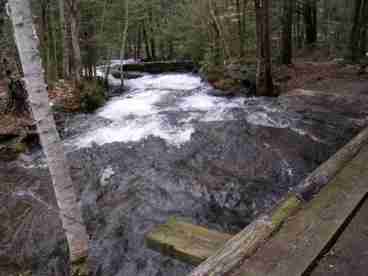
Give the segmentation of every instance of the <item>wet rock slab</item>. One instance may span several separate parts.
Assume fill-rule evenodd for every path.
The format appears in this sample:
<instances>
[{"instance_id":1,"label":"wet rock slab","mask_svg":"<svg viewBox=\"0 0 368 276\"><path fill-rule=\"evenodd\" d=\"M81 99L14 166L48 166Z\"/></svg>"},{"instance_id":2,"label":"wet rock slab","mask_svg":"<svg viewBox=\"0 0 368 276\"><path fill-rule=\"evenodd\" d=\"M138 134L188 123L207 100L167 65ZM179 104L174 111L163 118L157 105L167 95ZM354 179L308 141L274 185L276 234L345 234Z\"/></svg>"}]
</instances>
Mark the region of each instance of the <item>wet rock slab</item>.
<instances>
[{"instance_id":1,"label":"wet rock slab","mask_svg":"<svg viewBox=\"0 0 368 276\"><path fill-rule=\"evenodd\" d=\"M352 138L367 123L368 95L353 95L339 96L320 93L298 93L283 96L278 99L248 99L241 105L233 108L231 120L219 121L192 121L193 131L190 141L177 145L170 143L158 137L148 136L144 140L119 142L96 145L71 151L68 155L72 169L73 180L80 195L85 219L91 238L90 264L94 275L183 275L190 270L188 266L149 250L144 243L144 235L156 225L164 222L171 216L182 217L194 223L230 233L235 233L249 223L256 215L272 206L310 172ZM23 168L19 163L3 164L0 171L1 181L5 178L10 188L2 187L0 217L4 222L0 229L0 265L32 265L37 275L51 275L52 266L48 265L41 268L39 264L65 262L65 245L56 215L36 200L17 196L14 191L21 195L30 190L48 204L54 204L48 173L45 167ZM28 219L32 227L24 227L25 212L31 212ZM16 250L11 245L20 243L29 251ZM29 234L38 238L28 239ZM171 116L179 116L174 112Z\"/></svg>"}]
</instances>

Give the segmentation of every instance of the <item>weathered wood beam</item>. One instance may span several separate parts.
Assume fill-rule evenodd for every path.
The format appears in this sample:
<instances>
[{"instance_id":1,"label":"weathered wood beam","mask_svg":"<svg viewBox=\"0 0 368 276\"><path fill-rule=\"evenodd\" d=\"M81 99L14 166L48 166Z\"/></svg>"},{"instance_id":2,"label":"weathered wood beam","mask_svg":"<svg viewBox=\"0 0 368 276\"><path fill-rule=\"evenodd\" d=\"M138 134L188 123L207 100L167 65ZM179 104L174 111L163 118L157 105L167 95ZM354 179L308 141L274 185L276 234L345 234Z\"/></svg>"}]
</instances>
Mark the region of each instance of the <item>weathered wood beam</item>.
<instances>
[{"instance_id":1,"label":"weathered wood beam","mask_svg":"<svg viewBox=\"0 0 368 276\"><path fill-rule=\"evenodd\" d=\"M224 275L238 265L243 259L251 256L276 230L280 228L285 219L295 213L301 205L301 201L295 196L291 196L284 201L271 215L264 215L254 221L243 230L231 239L220 249L216 253L210 257L193 271L189 276L217 276Z\"/></svg>"},{"instance_id":2,"label":"weathered wood beam","mask_svg":"<svg viewBox=\"0 0 368 276\"><path fill-rule=\"evenodd\" d=\"M245 260L239 269L230 275L233 276L251 276L255 275L260 276L297 276L304 275L328 246L338 235L368 194L368 187L367 183L368 175L368 145L362 149L362 150L327 186L323 188L319 194L299 211L297 215L289 219L278 232L274 234L272 238L250 258Z\"/></svg>"},{"instance_id":3,"label":"weathered wood beam","mask_svg":"<svg viewBox=\"0 0 368 276\"><path fill-rule=\"evenodd\" d=\"M161 225L156 228L146 236L146 242L148 247L161 253L178 259L185 262L195 265L197 265L209 257L226 243L232 236L215 231L209 230L206 228L200 226L196 226L186 222L180 221L176 218L172 218L165 224Z\"/></svg>"},{"instance_id":4,"label":"weathered wood beam","mask_svg":"<svg viewBox=\"0 0 368 276\"><path fill-rule=\"evenodd\" d=\"M193 270L190 276L220 276L225 275L240 263L243 259L248 258L270 238L273 233L277 231L286 220L299 209L305 199L309 199L325 185L328 183L358 154L362 147L368 144L368 128L366 128L350 142L333 156L318 168L298 186L296 193L288 198L270 214L262 216L254 221L242 231L229 240L223 247L199 266Z\"/></svg>"},{"instance_id":5,"label":"weathered wood beam","mask_svg":"<svg viewBox=\"0 0 368 276\"><path fill-rule=\"evenodd\" d=\"M317 194L321 188L333 179L341 169L349 163L359 152L363 146L368 144L368 127L361 132L352 140L328 160L320 166L314 171L303 181L298 185L297 192L299 197L304 200L307 201L313 197L313 195Z\"/></svg>"}]
</instances>

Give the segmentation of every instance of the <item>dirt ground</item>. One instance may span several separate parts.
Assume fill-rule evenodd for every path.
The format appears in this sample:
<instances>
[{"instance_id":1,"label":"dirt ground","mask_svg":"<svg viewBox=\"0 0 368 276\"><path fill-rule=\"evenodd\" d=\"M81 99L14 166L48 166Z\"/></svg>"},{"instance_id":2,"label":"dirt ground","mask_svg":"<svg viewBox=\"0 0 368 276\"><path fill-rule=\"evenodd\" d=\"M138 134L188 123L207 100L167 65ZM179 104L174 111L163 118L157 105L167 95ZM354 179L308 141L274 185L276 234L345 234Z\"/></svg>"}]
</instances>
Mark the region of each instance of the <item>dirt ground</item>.
<instances>
[{"instance_id":1,"label":"dirt ground","mask_svg":"<svg viewBox=\"0 0 368 276\"><path fill-rule=\"evenodd\" d=\"M312 62L298 61L290 66L281 66L274 69L274 77L276 81L281 84L283 93L285 92L300 88L305 89L321 91L327 93L350 93L352 92L357 93L357 91L367 90L368 73L362 74L358 74L359 68L358 66L350 65L341 65L335 62L318 62L320 63Z\"/></svg>"}]
</instances>

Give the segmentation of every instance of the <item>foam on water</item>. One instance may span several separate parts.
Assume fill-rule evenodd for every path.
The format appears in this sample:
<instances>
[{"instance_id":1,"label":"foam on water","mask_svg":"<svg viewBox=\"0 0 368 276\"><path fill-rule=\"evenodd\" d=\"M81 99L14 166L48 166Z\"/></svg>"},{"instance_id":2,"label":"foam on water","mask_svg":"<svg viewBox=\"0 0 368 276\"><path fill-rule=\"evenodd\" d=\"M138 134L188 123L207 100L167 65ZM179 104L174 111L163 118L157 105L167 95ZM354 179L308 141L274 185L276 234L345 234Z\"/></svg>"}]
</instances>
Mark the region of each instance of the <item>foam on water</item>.
<instances>
[{"instance_id":1,"label":"foam on water","mask_svg":"<svg viewBox=\"0 0 368 276\"><path fill-rule=\"evenodd\" d=\"M156 105L161 101L170 93L175 93L175 90L192 90L202 86L201 81L199 77L194 76L187 74L148 76L133 80L128 80L126 83L131 90L129 94L124 96L118 97L112 100L95 115L106 118L112 121L110 125L90 131L78 138L76 144L80 147L87 147L95 143L102 145L102 144L114 142L130 142L138 141L152 135L164 139L170 143L178 146L190 140L192 134L194 131L193 125L184 123L177 125L173 125L168 123L164 115L160 114L160 112L174 109L171 107L161 107Z\"/></svg>"},{"instance_id":2,"label":"foam on water","mask_svg":"<svg viewBox=\"0 0 368 276\"><path fill-rule=\"evenodd\" d=\"M156 114L159 110L153 105L156 103L165 95L171 92L168 91L145 90L145 91L124 97L116 98L108 103L97 115L112 120L117 120L124 119L127 115L144 116Z\"/></svg>"},{"instance_id":3,"label":"foam on water","mask_svg":"<svg viewBox=\"0 0 368 276\"><path fill-rule=\"evenodd\" d=\"M143 78L127 80L126 83L127 86L132 89L147 89L168 90L193 90L201 87L204 85L200 77L195 75L187 74L165 74L167 75L161 74L163 75L150 75L142 77Z\"/></svg>"},{"instance_id":4,"label":"foam on water","mask_svg":"<svg viewBox=\"0 0 368 276\"><path fill-rule=\"evenodd\" d=\"M286 128L290 127L290 123L288 121L284 120L276 119L270 116L268 113L264 112L257 112L259 111L251 113L246 117L247 122L251 124L256 125L268 127L281 128Z\"/></svg>"},{"instance_id":5,"label":"foam on water","mask_svg":"<svg viewBox=\"0 0 368 276\"><path fill-rule=\"evenodd\" d=\"M209 94L211 87L202 81L200 77L192 74L163 74L161 75L149 75L136 79L127 80L126 84L129 89L127 94L110 100L107 105L97 112L95 115L112 121L109 125L90 130L75 139L71 144L81 147L89 147L94 143L101 144L116 142L136 142L151 136L160 137L170 144L180 146L189 141L195 130L195 124L199 122L227 121L234 120L234 110L239 109L249 124L280 128L291 128L291 122L282 116L273 116L273 114L282 112L275 106L267 106L259 99L248 99L249 106L244 104L245 98L230 98L216 97Z\"/></svg>"},{"instance_id":6,"label":"foam on water","mask_svg":"<svg viewBox=\"0 0 368 276\"><path fill-rule=\"evenodd\" d=\"M242 106L242 101L239 97L232 100L211 96L206 93L209 88L208 84L203 83L200 77L190 74L167 74L163 75L148 75L137 79L127 80L126 84L131 91L126 95L114 98L104 107L97 112L96 116L102 117L111 120L110 124L106 126L91 130L76 138L72 143L80 147L88 147L95 143L101 145L106 143L119 142L134 142L139 141L150 136L154 136L162 138L172 145L179 146L189 141L195 130L194 123L201 121L214 121L229 120L233 119L231 109ZM168 117L170 112L179 115L177 120L170 120ZM174 99L168 104L164 104L169 97Z\"/></svg>"},{"instance_id":7,"label":"foam on water","mask_svg":"<svg viewBox=\"0 0 368 276\"><path fill-rule=\"evenodd\" d=\"M191 139L191 135L195 130L191 127L181 127L183 128L167 126L161 118L158 116L155 118L145 117L137 119L129 120L125 122L116 122L106 127L98 129L89 133L80 139L79 138L78 145L80 147L87 147L95 143L99 145L115 142L136 142L148 137L149 136L155 136L163 139L174 145L179 146Z\"/></svg>"}]
</instances>

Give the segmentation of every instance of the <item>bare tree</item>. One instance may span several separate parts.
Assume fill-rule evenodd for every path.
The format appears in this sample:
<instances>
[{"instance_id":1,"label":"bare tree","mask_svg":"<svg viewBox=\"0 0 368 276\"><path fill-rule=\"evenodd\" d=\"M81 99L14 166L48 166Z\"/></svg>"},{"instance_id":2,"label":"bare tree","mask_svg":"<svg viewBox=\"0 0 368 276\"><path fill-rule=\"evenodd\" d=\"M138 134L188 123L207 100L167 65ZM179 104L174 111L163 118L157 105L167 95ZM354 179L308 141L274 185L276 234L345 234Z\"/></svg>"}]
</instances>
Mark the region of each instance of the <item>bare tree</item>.
<instances>
[{"instance_id":1,"label":"bare tree","mask_svg":"<svg viewBox=\"0 0 368 276\"><path fill-rule=\"evenodd\" d=\"M354 0L354 5L353 23L350 38L350 57L353 62L358 62L360 58L364 57L366 50L366 32L368 21L368 0Z\"/></svg>"},{"instance_id":2,"label":"bare tree","mask_svg":"<svg viewBox=\"0 0 368 276\"><path fill-rule=\"evenodd\" d=\"M29 95L30 105L34 118L37 123L37 127L44 153L45 153L52 180L54 190L59 209L59 214L67 239L70 251L70 257L72 261L85 257L88 249L88 236L84 224L82 220L81 209L78 203L76 194L71 180L70 171L64 152L63 146L60 140L50 108L44 75L39 50L39 42L33 24L30 4L30 0L9 0L11 11L11 17L13 25L15 38L23 69L26 86Z\"/></svg>"},{"instance_id":3,"label":"bare tree","mask_svg":"<svg viewBox=\"0 0 368 276\"><path fill-rule=\"evenodd\" d=\"M269 19L270 15L270 0L255 0L256 20L257 52L257 81L256 79L257 92L256 92L258 96L274 96L274 90L272 76L271 52L270 37L270 23Z\"/></svg>"},{"instance_id":4,"label":"bare tree","mask_svg":"<svg viewBox=\"0 0 368 276\"><path fill-rule=\"evenodd\" d=\"M292 35L293 19L293 15L294 5L293 0L283 0L283 7L282 28L282 39L281 56L281 60L282 64L286 64L287 65L292 63L292 54L293 50L292 43Z\"/></svg>"},{"instance_id":5,"label":"bare tree","mask_svg":"<svg viewBox=\"0 0 368 276\"><path fill-rule=\"evenodd\" d=\"M120 54L120 58L121 64L120 68L121 76L121 88L125 87L124 86L124 63L126 44L128 32L129 20L129 0L125 0L125 9L124 24L124 28L122 36L122 42Z\"/></svg>"},{"instance_id":6,"label":"bare tree","mask_svg":"<svg viewBox=\"0 0 368 276\"><path fill-rule=\"evenodd\" d=\"M80 9L80 0L66 0L67 8L68 13L66 17L68 17L70 22L70 30L72 49L72 64L73 64L72 68L73 78L76 84L79 85L81 81L82 62L81 55L81 51L79 41L79 23L80 15L79 17Z\"/></svg>"},{"instance_id":7,"label":"bare tree","mask_svg":"<svg viewBox=\"0 0 368 276\"><path fill-rule=\"evenodd\" d=\"M64 0L60 0L58 1L59 5L59 12L60 28L62 36L62 49L63 53L62 58L63 77L68 80L70 76L70 41L69 30L67 21L65 17L65 12L66 8Z\"/></svg>"},{"instance_id":8,"label":"bare tree","mask_svg":"<svg viewBox=\"0 0 368 276\"><path fill-rule=\"evenodd\" d=\"M306 37L306 45L310 46L314 46L314 45L317 41L317 0L305 0L304 5L304 18Z\"/></svg>"}]
</instances>

